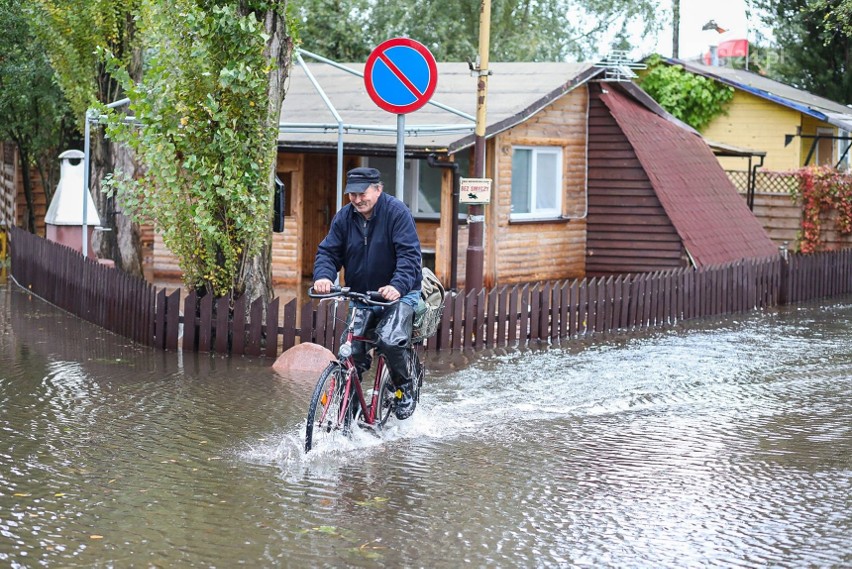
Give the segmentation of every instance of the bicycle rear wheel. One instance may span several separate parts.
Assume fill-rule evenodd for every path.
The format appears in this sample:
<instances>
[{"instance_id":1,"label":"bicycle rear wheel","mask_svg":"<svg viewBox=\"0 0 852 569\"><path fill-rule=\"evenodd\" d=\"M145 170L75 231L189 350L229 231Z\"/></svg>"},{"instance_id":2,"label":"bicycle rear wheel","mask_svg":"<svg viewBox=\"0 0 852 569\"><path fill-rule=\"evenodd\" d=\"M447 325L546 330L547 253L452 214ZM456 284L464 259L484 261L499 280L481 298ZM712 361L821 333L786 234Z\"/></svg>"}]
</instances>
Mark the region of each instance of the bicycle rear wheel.
<instances>
[{"instance_id":1,"label":"bicycle rear wheel","mask_svg":"<svg viewBox=\"0 0 852 569\"><path fill-rule=\"evenodd\" d=\"M338 436L346 436L350 434L353 412L351 390L348 397L344 397L348 378L348 371L336 362L332 362L322 373L312 396L308 411L306 423L305 448L306 452L333 442Z\"/></svg>"},{"instance_id":2,"label":"bicycle rear wheel","mask_svg":"<svg viewBox=\"0 0 852 569\"><path fill-rule=\"evenodd\" d=\"M423 382L425 375L425 366L418 356L417 352L413 351L412 357L414 384L414 396L416 401L419 402Z\"/></svg>"}]
</instances>

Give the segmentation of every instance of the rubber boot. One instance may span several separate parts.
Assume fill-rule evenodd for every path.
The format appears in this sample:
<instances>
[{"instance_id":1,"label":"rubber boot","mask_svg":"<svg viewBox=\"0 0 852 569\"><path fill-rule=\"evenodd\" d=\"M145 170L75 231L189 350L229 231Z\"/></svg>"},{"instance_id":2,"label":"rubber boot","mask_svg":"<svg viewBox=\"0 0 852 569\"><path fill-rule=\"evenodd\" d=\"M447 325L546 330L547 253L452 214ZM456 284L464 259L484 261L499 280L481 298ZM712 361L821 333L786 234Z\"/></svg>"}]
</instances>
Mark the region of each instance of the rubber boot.
<instances>
[{"instance_id":1,"label":"rubber boot","mask_svg":"<svg viewBox=\"0 0 852 569\"><path fill-rule=\"evenodd\" d=\"M413 393L413 378L411 372L412 368L410 360L411 350L409 346L413 324L414 308L404 303L398 303L387 310L380 320L376 328L377 340L377 347L384 355L391 372L391 377L396 388L397 402L395 413L398 419L409 418L414 411L416 403Z\"/></svg>"}]
</instances>

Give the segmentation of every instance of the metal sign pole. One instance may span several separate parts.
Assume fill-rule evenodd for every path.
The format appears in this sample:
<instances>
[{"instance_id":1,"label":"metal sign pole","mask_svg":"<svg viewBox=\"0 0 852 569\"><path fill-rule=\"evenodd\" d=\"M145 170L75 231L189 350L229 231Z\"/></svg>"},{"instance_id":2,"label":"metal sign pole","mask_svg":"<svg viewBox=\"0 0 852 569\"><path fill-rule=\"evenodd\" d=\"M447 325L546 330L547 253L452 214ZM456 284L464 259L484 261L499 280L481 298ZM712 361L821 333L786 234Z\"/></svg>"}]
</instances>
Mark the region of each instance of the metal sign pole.
<instances>
[{"instance_id":1,"label":"metal sign pole","mask_svg":"<svg viewBox=\"0 0 852 569\"><path fill-rule=\"evenodd\" d=\"M429 101L437 86L437 65L433 56L424 45L409 38L393 38L383 42L371 52L365 65L364 80L368 95L382 109L397 115L396 182L395 192L398 199L405 200L404 189L404 156L405 114L419 109Z\"/></svg>"},{"instance_id":2,"label":"metal sign pole","mask_svg":"<svg viewBox=\"0 0 852 569\"><path fill-rule=\"evenodd\" d=\"M396 185L395 190L397 198L405 202L404 197L404 144L405 118L405 114L397 114L397 135L396 158Z\"/></svg>"}]
</instances>

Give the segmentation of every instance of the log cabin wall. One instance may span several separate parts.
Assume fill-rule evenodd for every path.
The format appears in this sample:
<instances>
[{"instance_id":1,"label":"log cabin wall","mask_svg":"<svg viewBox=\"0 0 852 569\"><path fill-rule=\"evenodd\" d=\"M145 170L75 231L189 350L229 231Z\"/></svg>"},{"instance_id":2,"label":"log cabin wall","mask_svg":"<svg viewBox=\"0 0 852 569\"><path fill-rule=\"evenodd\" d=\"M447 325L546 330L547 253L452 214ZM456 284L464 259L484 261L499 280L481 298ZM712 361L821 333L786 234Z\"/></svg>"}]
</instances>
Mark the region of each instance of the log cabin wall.
<instances>
[{"instance_id":1,"label":"log cabin wall","mask_svg":"<svg viewBox=\"0 0 852 569\"><path fill-rule=\"evenodd\" d=\"M415 222L416 229L421 246L422 258L422 265L427 267L434 271L436 269L437 243L437 235L440 225L440 220L420 220Z\"/></svg>"},{"instance_id":2,"label":"log cabin wall","mask_svg":"<svg viewBox=\"0 0 852 569\"><path fill-rule=\"evenodd\" d=\"M659 201L648 177L629 142L604 104L599 99L601 87L597 84L590 84L588 173L589 195L589 210L587 224L587 242L586 273L591 276L637 272L649 272L679 268L687 264L683 243Z\"/></svg>"},{"instance_id":3,"label":"log cabin wall","mask_svg":"<svg viewBox=\"0 0 852 569\"><path fill-rule=\"evenodd\" d=\"M505 284L567 278L581 278L584 274L586 223L583 218L586 205L586 123L588 98L586 87L579 87L565 95L523 123L496 137L493 152L489 152L489 171L494 171L494 187L491 207L486 208L487 214L485 237L485 286L490 287ZM562 219L533 221L512 220L512 159L514 146L557 146L562 148Z\"/></svg>"},{"instance_id":4,"label":"log cabin wall","mask_svg":"<svg viewBox=\"0 0 852 569\"><path fill-rule=\"evenodd\" d=\"M23 178L20 169L20 163L16 145L10 141L0 143L0 187L1 198L0 203L0 219L3 225L27 228L28 222L28 211L24 189ZM35 233L43 238L46 234L45 215L49 206L38 169L34 167L30 169L32 187L33 210L35 222Z\"/></svg>"},{"instance_id":5,"label":"log cabin wall","mask_svg":"<svg viewBox=\"0 0 852 569\"><path fill-rule=\"evenodd\" d=\"M0 142L0 224L3 227L11 227L17 224L17 186L16 179L17 175L16 158L16 150L14 144L10 142Z\"/></svg>"}]
</instances>

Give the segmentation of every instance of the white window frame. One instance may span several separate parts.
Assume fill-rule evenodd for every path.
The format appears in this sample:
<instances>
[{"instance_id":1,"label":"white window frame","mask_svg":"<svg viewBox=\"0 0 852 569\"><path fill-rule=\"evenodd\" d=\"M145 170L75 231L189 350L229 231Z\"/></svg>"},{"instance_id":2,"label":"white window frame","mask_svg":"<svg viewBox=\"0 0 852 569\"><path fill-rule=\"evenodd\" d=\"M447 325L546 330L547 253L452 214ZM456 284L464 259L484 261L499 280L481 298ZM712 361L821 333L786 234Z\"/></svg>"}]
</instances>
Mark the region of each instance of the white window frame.
<instances>
[{"instance_id":1,"label":"white window frame","mask_svg":"<svg viewBox=\"0 0 852 569\"><path fill-rule=\"evenodd\" d=\"M425 160L405 158L404 165L403 196L396 196L396 188L385 183L383 191L398 198L406 204L416 219L440 219L440 212L426 213L428 212L419 212L420 201L418 187L419 187L420 171L421 166L430 167L424 164ZM383 160L389 160L394 169L393 172L395 176L396 161L396 157L382 157ZM368 158L367 165L375 167L378 158ZM387 168L380 169L384 172Z\"/></svg>"},{"instance_id":2,"label":"white window frame","mask_svg":"<svg viewBox=\"0 0 852 569\"><path fill-rule=\"evenodd\" d=\"M512 159L513 163L516 150L531 150L530 178L529 182L531 195L530 200L532 205L530 212L521 213L511 212L509 220L537 220L558 219L562 217L562 209L564 189L563 156L563 146L544 146L512 145ZM536 185L537 170L538 162L536 158L541 154L551 154L556 156L555 175L556 183L556 204L554 208L539 209L535 207L536 200L539 190Z\"/></svg>"}]
</instances>

